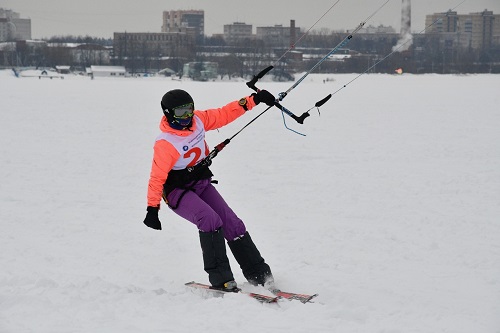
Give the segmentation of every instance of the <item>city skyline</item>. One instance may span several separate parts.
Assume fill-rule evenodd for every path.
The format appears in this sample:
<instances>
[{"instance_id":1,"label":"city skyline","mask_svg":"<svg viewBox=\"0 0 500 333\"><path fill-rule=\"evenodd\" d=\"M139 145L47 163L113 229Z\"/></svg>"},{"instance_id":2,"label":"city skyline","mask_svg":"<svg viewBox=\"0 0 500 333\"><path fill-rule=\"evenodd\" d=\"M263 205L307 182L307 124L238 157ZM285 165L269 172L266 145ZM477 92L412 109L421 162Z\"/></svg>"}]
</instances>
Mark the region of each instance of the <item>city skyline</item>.
<instances>
[{"instance_id":1,"label":"city skyline","mask_svg":"<svg viewBox=\"0 0 500 333\"><path fill-rule=\"evenodd\" d=\"M331 30L350 30L363 21L386 1L360 0L354 4L348 0L315 0L315 5L311 10L309 2L295 4L291 7L288 1L281 0L272 2L261 0L256 0L235 5L235 1L211 0L209 7L203 0L184 0L181 5L158 0L150 0L147 7L140 1L95 0L77 1L70 2L63 0L0 0L0 7L18 12L22 18L31 18L32 39L38 39L64 35L84 36L86 35L103 38L112 38L114 32L161 32L162 11L198 9L205 10L205 35L222 34L224 25L239 22L253 25L254 31L257 26L271 26L278 25L289 26L290 20L296 20L296 26L306 31L313 25L331 8L329 12L314 26L314 30L326 29ZM414 0L412 4L411 31L417 34L425 28L425 15L447 11L453 8L462 15L487 9L500 15L500 0L458 0L454 1L442 0ZM401 0L391 0L366 24L376 26L380 25L391 26L399 32L401 20ZM229 4L235 9L227 9Z\"/></svg>"}]
</instances>

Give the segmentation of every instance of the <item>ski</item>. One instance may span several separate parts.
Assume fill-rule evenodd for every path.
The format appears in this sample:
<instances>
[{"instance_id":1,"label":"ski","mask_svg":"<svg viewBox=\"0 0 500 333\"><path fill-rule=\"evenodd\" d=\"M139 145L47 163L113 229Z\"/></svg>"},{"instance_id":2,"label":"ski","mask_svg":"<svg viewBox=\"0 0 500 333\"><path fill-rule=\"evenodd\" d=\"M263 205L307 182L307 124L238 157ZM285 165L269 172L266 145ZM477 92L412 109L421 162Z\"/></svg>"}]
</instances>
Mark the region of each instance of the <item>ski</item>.
<instances>
[{"instance_id":1,"label":"ski","mask_svg":"<svg viewBox=\"0 0 500 333\"><path fill-rule=\"evenodd\" d=\"M261 294L250 292L246 292L240 289L237 289L234 291L215 288L209 285L195 282L196 281L192 281L184 284L189 287L206 290L210 292L217 293L222 295L228 293L237 293L246 295L262 303L276 303L280 297L278 296L269 296Z\"/></svg>"},{"instance_id":2,"label":"ski","mask_svg":"<svg viewBox=\"0 0 500 333\"><path fill-rule=\"evenodd\" d=\"M297 300L305 304L306 303L311 302L311 300L319 295L320 294L307 295L309 294L302 294L287 292L282 291L278 289L272 289L270 290L276 297L291 300Z\"/></svg>"}]
</instances>

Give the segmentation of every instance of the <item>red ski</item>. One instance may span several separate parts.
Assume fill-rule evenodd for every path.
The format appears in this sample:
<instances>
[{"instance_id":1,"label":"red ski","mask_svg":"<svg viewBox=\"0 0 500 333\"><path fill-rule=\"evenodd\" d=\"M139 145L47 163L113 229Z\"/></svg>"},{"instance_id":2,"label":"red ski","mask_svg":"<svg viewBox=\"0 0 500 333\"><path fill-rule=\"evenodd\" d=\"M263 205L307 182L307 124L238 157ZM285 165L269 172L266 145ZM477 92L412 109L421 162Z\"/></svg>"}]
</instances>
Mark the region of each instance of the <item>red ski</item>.
<instances>
[{"instance_id":1,"label":"red ski","mask_svg":"<svg viewBox=\"0 0 500 333\"><path fill-rule=\"evenodd\" d=\"M237 293L244 294L252 298L253 298L262 303L276 303L280 297L278 296L270 296L249 292L242 291L241 289L237 289L233 291L231 290L227 290L223 289L215 288L209 285L196 282L192 281L185 284L187 286L194 288L201 289L220 294L233 293Z\"/></svg>"},{"instance_id":2,"label":"red ski","mask_svg":"<svg viewBox=\"0 0 500 333\"><path fill-rule=\"evenodd\" d=\"M309 302L314 298L318 296L318 294L311 295L305 294L301 294L286 292L282 291L278 289L271 289L270 291L276 296L279 298L282 298L290 300L298 300L303 303L305 303Z\"/></svg>"}]
</instances>

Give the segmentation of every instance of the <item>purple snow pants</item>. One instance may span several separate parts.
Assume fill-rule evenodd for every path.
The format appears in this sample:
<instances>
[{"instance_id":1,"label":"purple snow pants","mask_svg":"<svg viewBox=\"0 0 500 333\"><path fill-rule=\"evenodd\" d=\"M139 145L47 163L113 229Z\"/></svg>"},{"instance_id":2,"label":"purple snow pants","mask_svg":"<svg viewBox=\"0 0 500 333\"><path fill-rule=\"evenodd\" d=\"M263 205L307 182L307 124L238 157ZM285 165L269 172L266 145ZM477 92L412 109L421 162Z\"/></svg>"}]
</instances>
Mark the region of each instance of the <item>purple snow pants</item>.
<instances>
[{"instance_id":1,"label":"purple snow pants","mask_svg":"<svg viewBox=\"0 0 500 333\"><path fill-rule=\"evenodd\" d=\"M180 216L196 225L201 232L212 232L222 227L224 232L224 236L226 240L230 241L245 234L246 230L244 223L237 216L227 204L213 185L211 184L210 179L205 179L197 182L193 188L184 194L179 203L179 199L186 190L182 189L175 189L168 194L167 198L168 202L178 206L173 211Z\"/></svg>"}]
</instances>

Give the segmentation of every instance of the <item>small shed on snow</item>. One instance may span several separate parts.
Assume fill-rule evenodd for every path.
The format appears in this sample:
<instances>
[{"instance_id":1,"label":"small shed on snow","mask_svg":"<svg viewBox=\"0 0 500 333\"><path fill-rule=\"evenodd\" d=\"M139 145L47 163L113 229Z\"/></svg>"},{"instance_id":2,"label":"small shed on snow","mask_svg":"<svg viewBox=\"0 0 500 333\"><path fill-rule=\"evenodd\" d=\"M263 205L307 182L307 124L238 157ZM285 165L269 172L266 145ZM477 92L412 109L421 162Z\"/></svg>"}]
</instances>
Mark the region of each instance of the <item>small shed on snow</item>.
<instances>
[{"instance_id":1,"label":"small shed on snow","mask_svg":"<svg viewBox=\"0 0 500 333\"><path fill-rule=\"evenodd\" d=\"M90 75L93 77L124 77L128 76L128 74L124 66L91 66L90 69Z\"/></svg>"},{"instance_id":2,"label":"small shed on snow","mask_svg":"<svg viewBox=\"0 0 500 333\"><path fill-rule=\"evenodd\" d=\"M70 74L70 71L71 67L69 66L55 66L57 72L61 74Z\"/></svg>"}]
</instances>

